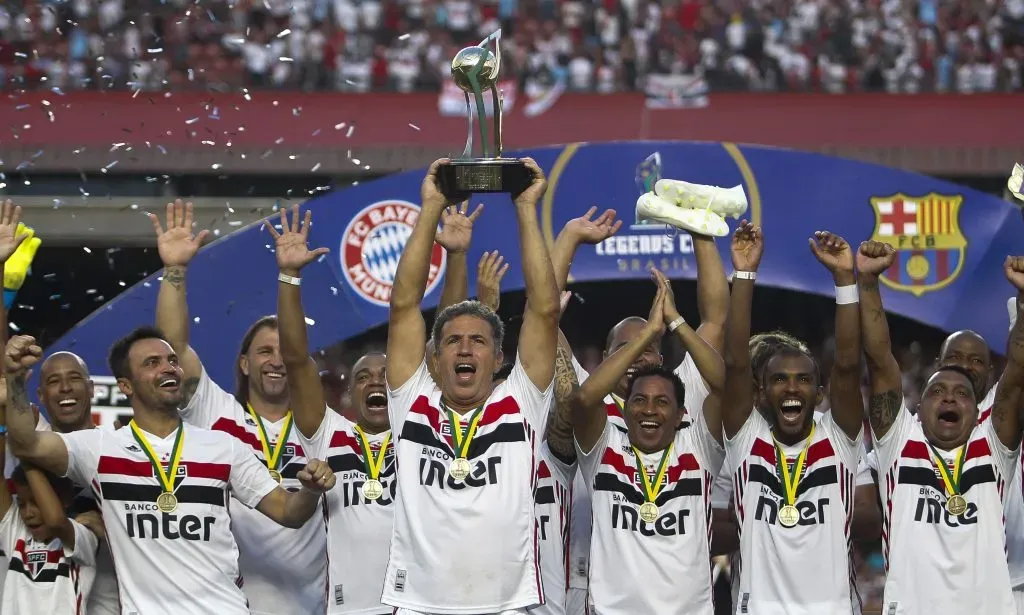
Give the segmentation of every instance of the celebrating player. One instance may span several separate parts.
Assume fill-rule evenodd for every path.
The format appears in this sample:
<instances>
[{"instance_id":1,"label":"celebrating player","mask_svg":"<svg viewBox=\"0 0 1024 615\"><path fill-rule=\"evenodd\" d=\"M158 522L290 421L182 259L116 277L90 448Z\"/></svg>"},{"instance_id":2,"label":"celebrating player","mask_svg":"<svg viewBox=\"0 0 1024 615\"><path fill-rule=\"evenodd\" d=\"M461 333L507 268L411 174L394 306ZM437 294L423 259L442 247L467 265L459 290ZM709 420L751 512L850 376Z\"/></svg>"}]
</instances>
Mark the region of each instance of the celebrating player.
<instances>
[{"instance_id":1,"label":"celebrating player","mask_svg":"<svg viewBox=\"0 0 1024 615\"><path fill-rule=\"evenodd\" d=\"M657 294L641 334L603 361L600 367L580 387L573 400L573 423L581 470L592 498L593 524L590 568L590 594L597 614L642 613L714 615L710 561L710 488L723 460L720 409L716 395L708 398L701 411L690 412L691 427L678 430L683 413L684 385L675 374L657 365L647 365L630 374L625 399L627 434L610 421L603 401L642 354L660 339L668 319L677 314L668 280L655 271ZM697 337L691 328L687 335Z\"/></svg>"},{"instance_id":2,"label":"celebrating player","mask_svg":"<svg viewBox=\"0 0 1024 615\"><path fill-rule=\"evenodd\" d=\"M211 379L196 352L189 345L190 323L186 293L186 270L208 232L193 233L193 207L180 201L167 205L166 230L155 215L150 215L157 237L157 247L165 268L157 300L156 324L172 344L184 373L181 415L190 424L227 433L251 449L278 482L291 491L300 487L296 476L306 464L308 456L294 431L286 369L281 356L277 320L269 316L256 321L244 336L236 368L238 387L235 396L225 391ZM275 615L282 612L322 613L325 609L326 561L327 539L323 524L314 522L295 529L280 526L245 506L231 507L231 527L237 541L244 592L255 615Z\"/></svg>"},{"instance_id":3,"label":"celebrating player","mask_svg":"<svg viewBox=\"0 0 1024 615\"><path fill-rule=\"evenodd\" d=\"M284 490L244 444L226 434L181 423L178 410L182 400L182 370L169 343L154 329L140 328L115 343L110 350L110 367L123 394L131 401L134 418L127 426L116 431L97 429L62 434L36 431L25 385L27 373L43 353L31 336L16 336L6 344L5 368L9 391L7 415L10 446L16 456L93 489L102 506L103 518L118 574L122 611L152 614L246 614L250 612L238 583L237 549L227 512L229 494L280 524L293 528L302 526L316 512L322 493L332 487L336 478L324 462L312 460L297 474L302 488L294 493Z\"/></svg>"},{"instance_id":4,"label":"celebrating player","mask_svg":"<svg viewBox=\"0 0 1024 615\"><path fill-rule=\"evenodd\" d=\"M726 441L726 464L734 482L734 506L740 530L739 610L745 612L835 615L852 613L853 580L849 557L849 527L853 510L855 477L860 453L863 409L860 388L860 332L852 250L843 238L821 231L809 240L813 254L832 274L836 287L836 354L830 379L832 411L815 420L814 411L822 396L817 363L808 353L784 345L767 361L757 393L766 414L754 411L755 392L749 351L751 298L764 245L760 229L744 221L733 235L732 258L735 269L726 342L727 379L723 395L723 424Z\"/></svg>"},{"instance_id":5,"label":"celebrating player","mask_svg":"<svg viewBox=\"0 0 1024 615\"><path fill-rule=\"evenodd\" d=\"M861 244L857 257L865 353L868 360L871 391L868 414L877 456L884 516L884 550L887 572L882 609L910 615L940 612L1013 613L1015 609L1004 549L1003 508L1006 496L1005 483L1013 477L1021 439L1021 388L1024 383L1024 327L1019 318L1009 335L1006 366L997 388L990 418L978 425L978 400L972 375L954 364L941 367L926 383L915 421L904 403L901 371L892 353L888 327L882 306L878 276L894 263L896 252L890 245L870 240ZM1005 275L1018 288L1024 287L1024 257L1006 258Z\"/></svg>"},{"instance_id":6,"label":"celebrating player","mask_svg":"<svg viewBox=\"0 0 1024 615\"><path fill-rule=\"evenodd\" d=\"M527 301L515 364L507 379L495 388L492 376L502 364L503 325L494 312L477 302L463 302L447 308L436 317L432 333L440 383L435 385L424 360L427 328L419 307L424 297L435 230L448 203L436 187L437 173L444 160L433 162L421 186L422 209L399 262L391 298L387 356L388 410L397 438L398 500L383 602L397 607L400 615L419 613L485 613L519 612L542 601L537 557L533 499L536 459L550 404L560 302L550 259L538 224L536 207L547 186L543 173L532 159L523 160L534 176L530 185L514 199L518 222Z\"/></svg>"},{"instance_id":7,"label":"celebrating player","mask_svg":"<svg viewBox=\"0 0 1024 615\"><path fill-rule=\"evenodd\" d=\"M388 419L383 354L371 353L360 358L352 368L352 398L357 410L357 421L353 423L341 415L327 409L316 362L309 356L306 325L300 294L301 270L327 250L323 248L310 250L307 246L311 215L308 210L300 224L299 206L294 205L290 222L287 209L282 209L280 233L267 221L266 227L274 239L276 258L279 269L278 318L282 357L287 375L292 409L303 446L309 455L325 459L339 478L340 485L326 495L327 534L330 556L328 566L329 587L327 612L331 614L389 614L393 610L380 603L392 532L396 484L393 443Z\"/></svg>"}]
</instances>

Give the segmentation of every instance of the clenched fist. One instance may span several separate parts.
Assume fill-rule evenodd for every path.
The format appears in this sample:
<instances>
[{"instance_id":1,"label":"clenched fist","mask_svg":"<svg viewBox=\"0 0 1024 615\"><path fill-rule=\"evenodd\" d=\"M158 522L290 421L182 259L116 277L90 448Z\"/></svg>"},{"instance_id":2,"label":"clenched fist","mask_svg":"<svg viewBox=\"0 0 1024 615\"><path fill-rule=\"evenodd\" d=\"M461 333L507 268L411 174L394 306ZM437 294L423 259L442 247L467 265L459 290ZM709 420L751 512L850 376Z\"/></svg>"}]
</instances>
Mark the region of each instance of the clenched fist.
<instances>
[{"instance_id":1,"label":"clenched fist","mask_svg":"<svg viewBox=\"0 0 1024 615\"><path fill-rule=\"evenodd\" d=\"M860 244L856 257L856 263L858 271L862 274L877 276L890 267L896 259L896 250L890 245L886 243L875 241L865 241Z\"/></svg>"},{"instance_id":2,"label":"clenched fist","mask_svg":"<svg viewBox=\"0 0 1024 615\"><path fill-rule=\"evenodd\" d=\"M35 337L19 335L10 338L5 349L4 370L8 378L26 378L29 369L41 360L43 352L40 346L36 345Z\"/></svg>"},{"instance_id":3,"label":"clenched fist","mask_svg":"<svg viewBox=\"0 0 1024 615\"><path fill-rule=\"evenodd\" d=\"M333 472L329 466L325 461L316 459L311 459L304 468L297 473L296 477L300 482L304 488L314 492L323 493L333 488L336 482L336 478Z\"/></svg>"},{"instance_id":4,"label":"clenched fist","mask_svg":"<svg viewBox=\"0 0 1024 615\"><path fill-rule=\"evenodd\" d=\"M1004 265L1004 272L1009 282L1019 291L1024 290L1024 256L1007 256Z\"/></svg>"}]
</instances>

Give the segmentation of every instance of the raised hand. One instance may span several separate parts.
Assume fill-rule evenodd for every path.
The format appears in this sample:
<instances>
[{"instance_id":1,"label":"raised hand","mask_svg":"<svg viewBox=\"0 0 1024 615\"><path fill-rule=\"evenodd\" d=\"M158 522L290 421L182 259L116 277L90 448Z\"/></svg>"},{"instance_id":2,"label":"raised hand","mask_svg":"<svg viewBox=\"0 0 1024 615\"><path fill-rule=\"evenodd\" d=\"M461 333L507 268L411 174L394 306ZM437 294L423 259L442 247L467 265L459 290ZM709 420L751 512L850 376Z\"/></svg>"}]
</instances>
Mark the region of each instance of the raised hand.
<instances>
[{"instance_id":1,"label":"raised hand","mask_svg":"<svg viewBox=\"0 0 1024 615\"><path fill-rule=\"evenodd\" d=\"M646 328L660 334L664 332L666 325L665 316L666 286L656 282L656 294L652 304L647 323Z\"/></svg>"},{"instance_id":2,"label":"raised hand","mask_svg":"<svg viewBox=\"0 0 1024 615\"><path fill-rule=\"evenodd\" d=\"M763 236L760 227L755 226L743 219L733 235L731 247L731 252L734 269L738 271L757 271L764 248Z\"/></svg>"},{"instance_id":3,"label":"raised hand","mask_svg":"<svg viewBox=\"0 0 1024 615\"><path fill-rule=\"evenodd\" d=\"M581 243L596 244L614 235L622 227L622 220L616 220L616 210L608 209L595 219L591 219L597 211L597 206L590 208L584 215L573 219L566 223L564 231L569 233Z\"/></svg>"},{"instance_id":4,"label":"raised hand","mask_svg":"<svg viewBox=\"0 0 1024 615\"><path fill-rule=\"evenodd\" d=\"M860 244L856 257L856 266L859 273L874 276L878 276L892 265L896 257L896 250L890 245L886 243L875 241L865 241Z\"/></svg>"},{"instance_id":5,"label":"raised hand","mask_svg":"<svg viewBox=\"0 0 1024 615\"><path fill-rule=\"evenodd\" d=\"M18 233L18 227L22 212L22 207L14 205L11 199L6 199L0 208L0 263L4 263L10 258L25 239L29 237L29 233L24 232Z\"/></svg>"},{"instance_id":6,"label":"raised hand","mask_svg":"<svg viewBox=\"0 0 1024 615\"><path fill-rule=\"evenodd\" d=\"M852 274L854 270L854 258L853 251L847 241L840 236L826 231L818 231L808 240L810 248L815 257L834 275L841 274Z\"/></svg>"},{"instance_id":7,"label":"raised hand","mask_svg":"<svg viewBox=\"0 0 1024 615\"><path fill-rule=\"evenodd\" d=\"M659 270L652 267L651 272L652 277L655 282L662 290L664 294L663 307L663 317L666 325L677 319L680 315L676 307L674 300L674 292L671 285L671 281Z\"/></svg>"},{"instance_id":8,"label":"raised hand","mask_svg":"<svg viewBox=\"0 0 1024 615\"><path fill-rule=\"evenodd\" d=\"M300 482L304 488L311 491L321 493L328 491L333 488L336 482L336 478L332 470L326 462L318 459L311 459L303 469L297 472L296 477Z\"/></svg>"},{"instance_id":9,"label":"raised hand","mask_svg":"<svg viewBox=\"0 0 1024 615\"><path fill-rule=\"evenodd\" d=\"M264 221L264 225L275 240L275 250L277 263L280 270L285 273L296 273L309 263L323 255L328 253L330 249L323 247L309 250L307 243L311 222L311 211L307 209L304 218L300 220L300 207L296 203L291 209L291 222L289 218L287 208L282 207L280 212L281 222L281 232L277 231L269 220Z\"/></svg>"},{"instance_id":10,"label":"raised hand","mask_svg":"<svg viewBox=\"0 0 1024 615\"><path fill-rule=\"evenodd\" d=\"M429 206L442 207L448 204L448 200L440 191L437 174L440 167L451 162L446 157L433 162L429 168L421 184L421 204L425 207Z\"/></svg>"},{"instance_id":11,"label":"raised hand","mask_svg":"<svg viewBox=\"0 0 1024 615\"><path fill-rule=\"evenodd\" d=\"M28 371L41 359L43 351L36 343L35 337L20 335L10 338L5 348L4 365L4 371L7 378L27 378Z\"/></svg>"},{"instance_id":12,"label":"raised hand","mask_svg":"<svg viewBox=\"0 0 1024 615\"><path fill-rule=\"evenodd\" d=\"M477 286L477 299L496 312L500 303L500 282L510 266L497 251L483 253L478 265Z\"/></svg>"},{"instance_id":13,"label":"raised hand","mask_svg":"<svg viewBox=\"0 0 1024 615\"><path fill-rule=\"evenodd\" d=\"M179 199L166 205L166 230L162 227L157 215L151 213L147 214L151 221L157 237L158 252L165 267L187 265L200 248L208 234L207 230L201 231L198 235L194 235L192 230L194 215L192 202L184 203Z\"/></svg>"},{"instance_id":14,"label":"raised hand","mask_svg":"<svg viewBox=\"0 0 1024 615\"><path fill-rule=\"evenodd\" d=\"M544 195L547 188L547 182L546 177L543 171L532 158L521 158L521 160L532 174L532 180L529 186L514 198L514 202L517 207L535 207Z\"/></svg>"},{"instance_id":15,"label":"raised hand","mask_svg":"<svg viewBox=\"0 0 1024 615\"><path fill-rule=\"evenodd\" d=\"M473 224L483 211L483 204L478 204L472 213L467 216L468 206L468 200L459 205L447 207L443 212L441 218L441 227L435 235L435 241L443 247L450 253L463 253L467 251L471 242Z\"/></svg>"},{"instance_id":16,"label":"raised hand","mask_svg":"<svg viewBox=\"0 0 1024 615\"><path fill-rule=\"evenodd\" d=\"M571 291L562 291L560 295L560 319L564 313L572 298L573 294Z\"/></svg>"},{"instance_id":17,"label":"raised hand","mask_svg":"<svg viewBox=\"0 0 1024 615\"><path fill-rule=\"evenodd\" d=\"M1007 256L1004 265L1004 272L1009 282L1019 291L1024 290L1024 257L1020 256Z\"/></svg>"}]
</instances>

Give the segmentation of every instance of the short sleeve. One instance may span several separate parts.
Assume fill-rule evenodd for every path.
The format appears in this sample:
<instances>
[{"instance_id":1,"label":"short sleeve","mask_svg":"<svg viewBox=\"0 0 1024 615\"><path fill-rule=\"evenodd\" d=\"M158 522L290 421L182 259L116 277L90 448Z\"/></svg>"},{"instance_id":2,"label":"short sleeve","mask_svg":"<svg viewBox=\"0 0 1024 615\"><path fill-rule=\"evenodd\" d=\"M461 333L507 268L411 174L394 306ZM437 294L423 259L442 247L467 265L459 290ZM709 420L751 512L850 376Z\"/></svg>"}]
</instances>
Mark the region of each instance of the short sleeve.
<instances>
[{"instance_id":1,"label":"short sleeve","mask_svg":"<svg viewBox=\"0 0 1024 615\"><path fill-rule=\"evenodd\" d=\"M0 521L0 551L7 554L12 552L19 536L27 532L18 510L17 504L12 498L12 503L8 510Z\"/></svg>"},{"instance_id":2,"label":"short sleeve","mask_svg":"<svg viewBox=\"0 0 1024 615\"><path fill-rule=\"evenodd\" d=\"M68 433L54 432L63 439L68 453L68 465L65 476L77 484L86 487L90 486L96 474L103 438L111 434L101 429L87 429Z\"/></svg>"},{"instance_id":3,"label":"short sleeve","mask_svg":"<svg viewBox=\"0 0 1024 615\"><path fill-rule=\"evenodd\" d=\"M578 442L575 443L580 471L585 480L588 491L592 489L594 480L604 452L615 429L611 422L606 422L605 427L592 449L586 452L583 451Z\"/></svg>"},{"instance_id":4,"label":"short sleeve","mask_svg":"<svg viewBox=\"0 0 1024 615\"><path fill-rule=\"evenodd\" d=\"M730 475L741 465L750 452L757 435L769 429L768 424L758 410L754 407L741 429L730 439L723 434L726 456L724 464Z\"/></svg>"},{"instance_id":5,"label":"short sleeve","mask_svg":"<svg viewBox=\"0 0 1024 615\"><path fill-rule=\"evenodd\" d=\"M836 423L832 412L826 412L818 421L819 427L826 430L840 460L848 468L855 471L859 466L863 449L863 422L856 437L850 438L844 430Z\"/></svg>"},{"instance_id":6,"label":"short sleeve","mask_svg":"<svg viewBox=\"0 0 1024 615\"><path fill-rule=\"evenodd\" d=\"M862 452L862 454L858 464L856 475L856 487L875 485L875 479L868 461L870 453Z\"/></svg>"},{"instance_id":7,"label":"short sleeve","mask_svg":"<svg viewBox=\"0 0 1024 615\"><path fill-rule=\"evenodd\" d=\"M248 507L255 508L262 500L268 494L278 487L277 483L270 475L269 471L253 453L239 441L225 434L224 443L231 447L232 461L229 479L230 488L235 498Z\"/></svg>"},{"instance_id":8,"label":"short sleeve","mask_svg":"<svg viewBox=\"0 0 1024 615\"><path fill-rule=\"evenodd\" d=\"M63 549L64 555L82 566L94 567L96 564L96 556L99 546L99 541L97 536L85 526L74 520L70 520L74 530L75 540L74 549L70 550L65 546Z\"/></svg>"},{"instance_id":9,"label":"short sleeve","mask_svg":"<svg viewBox=\"0 0 1024 615\"><path fill-rule=\"evenodd\" d=\"M437 386L431 377L425 359L409 379L395 390L388 381L387 385L389 399L388 410L391 428L397 434L401 434L401 428L410 411L413 404L420 395L429 395Z\"/></svg>"},{"instance_id":10,"label":"short sleeve","mask_svg":"<svg viewBox=\"0 0 1024 615\"><path fill-rule=\"evenodd\" d=\"M685 391L684 406L689 414L696 414L702 410L704 401L709 393L706 385L692 357L691 353L687 353L684 359L674 371L683 383Z\"/></svg>"},{"instance_id":11,"label":"short sleeve","mask_svg":"<svg viewBox=\"0 0 1024 615\"><path fill-rule=\"evenodd\" d=\"M343 418L328 407L320 424L315 434L308 438L297 428L295 432L306 453L307 458L325 459L333 434L343 428Z\"/></svg>"},{"instance_id":12,"label":"short sleeve","mask_svg":"<svg viewBox=\"0 0 1024 615\"><path fill-rule=\"evenodd\" d=\"M223 412L225 407L232 407L238 403L234 396L223 389L212 380L204 366L202 366L197 388L187 405L179 411L180 416L189 424L203 428L210 429Z\"/></svg>"},{"instance_id":13,"label":"short sleeve","mask_svg":"<svg viewBox=\"0 0 1024 615\"><path fill-rule=\"evenodd\" d=\"M694 411L691 417L691 428L682 432L689 435L693 440L695 450L700 456L701 465L711 474L717 476L721 471L725 458L725 451L711 433L704 419L703 411Z\"/></svg>"},{"instance_id":14,"label":"short sleeve","mask_svg":"<svg viewBox=\"0 0 1024 615\"><path fill-rule=\"evenodd\" d=\"M733 495L733 489L732 474L727 466L724 463L716 476L712 487L711 500L713 509L729 509Z\"/></svg>"},{"instance_id":15,"label":"short sleeve","mask_svg":"<svg viewBox=\"0 0 1024 615\"><path fill-rule=\"evenodd\" d=\"M498 399L503 395L511 395L519 402L521 411L535 430L542 431L546 424L552 405L554 379L542 392L530 379L517 356L514 366L506 381L500 384L493 395Z\"/></svg>"},{"instance_id":16,"label":"short sleeve","mask_svg":"<svg viewBox=\"0 0 1024 615\"><path fill-rule=\"evenodd\" d=\"M916 422L905 405L906 401L904 397L892 425L883 438L877 438L872 429L872 437L877 464L876 473L885 474L895 463L902 449L907 441Z\"/></svg>"},{"instance_id":17,"label":"short sleeve","mask_svg":"<svg viewBox=\"0 0 1024 615\"><path fill-rule=\"evenodd\" d=\"M572 365L577 377L578 383L581 384L589 378L589 374L582 366L578 361L574 355L572 355Z\"/></svg>"},{"instance_id":18,"label":"short sleeve","mask_svg":"<svg viewBox=\"0 0 1024 615\"><path fill-rule=\"evenodd\" d=\"M563 487L568 488L572 485L577 468L578 463L567 464L561 460L551 452L546 439L543 444L542 457L547 463L556 482Z\"/></svg>"},{"instance_id":19,"label":"short sleeve","mask_svg":"<svg viewBox=\"0 0 1024 615\"><path fill-rule=\"evenodd\" d=\"M996 432L993 421L990 420L983 423L979 426L988 442L992 455L993 462L1003 481L1009 481L1014 475L1016 463L1020 453L1020 444L1014 451L1005 446L999 438ZM1007 494L1013 491L1009 489L1002 490L1004 501Z\"/></svg>"}]
</instances>

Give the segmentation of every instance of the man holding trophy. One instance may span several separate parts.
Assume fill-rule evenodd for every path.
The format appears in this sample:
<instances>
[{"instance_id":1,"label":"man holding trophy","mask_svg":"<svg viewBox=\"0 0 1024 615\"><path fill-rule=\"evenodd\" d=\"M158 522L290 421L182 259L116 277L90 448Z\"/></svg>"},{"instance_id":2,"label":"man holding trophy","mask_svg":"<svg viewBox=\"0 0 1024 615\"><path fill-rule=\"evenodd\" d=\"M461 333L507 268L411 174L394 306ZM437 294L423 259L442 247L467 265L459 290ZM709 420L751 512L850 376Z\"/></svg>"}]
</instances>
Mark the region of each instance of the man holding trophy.
<instances>
[{"instance_id":1,"label":"man holding trophy","mask_svg":"<svg viewBox=\"0 0 1024 615\"><path fill-rule=\"evenodd\" d=\"M421 188L422 209L400 259L391 295L386 366L389 416L395 439L398 490L389 560L382 600L403 615L450 614L497 615L520 614L543 601L534 515L537 458L551 402L560 306L551 260L538 224L537 205L546 190L546 179L533 160L467 159L469 147L461 160L438 160L430 166ZM425 354L428 333L421 309L437 225L445 209L474 192L512 192L517 216L527 301L514 365L506 380L495 386L493 375L502 365L503 323L491 309L476 301L466 301L447 307L436 316L431 335L437 380L430 375ZM483 117L482 84L492 84L497 77L498 55L480 47L461 52L453 64L453 74L466 77ZM500 143L500 97L492 90L495 99L496 143Z\"/></svg>"}]
</instances>

